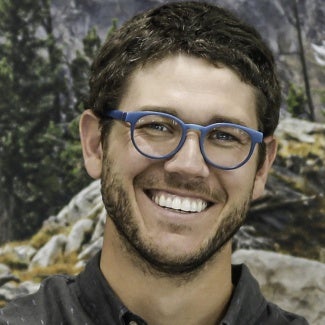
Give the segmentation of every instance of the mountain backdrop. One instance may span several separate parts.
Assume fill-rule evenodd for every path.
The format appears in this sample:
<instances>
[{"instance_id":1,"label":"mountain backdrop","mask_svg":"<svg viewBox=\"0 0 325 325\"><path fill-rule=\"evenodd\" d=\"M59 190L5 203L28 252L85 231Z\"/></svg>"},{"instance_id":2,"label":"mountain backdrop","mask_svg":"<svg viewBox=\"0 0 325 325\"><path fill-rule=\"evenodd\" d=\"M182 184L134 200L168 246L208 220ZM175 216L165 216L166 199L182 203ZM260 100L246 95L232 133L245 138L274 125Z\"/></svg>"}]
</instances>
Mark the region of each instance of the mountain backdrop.
<instances>
[{"instance_id":1,"label":"mountain backdrop","mask_svg":"<svg viewBox=\"0 0 325 325\"><path fill-rule=\"evenodd\" d=\"M308 81L315 113L315 118L319 121L325 121L324 111L325 51L325 7L322 0L218 0L209 1L224 6L235 12L243 19L256 27L275 53L283 86L284 94L288 94L291 85L297 90L302 88L305 93L305 84L304 73L308 76ZM140 11L169 1L161 0L52 0L52 12L56 38L63 47L69 59L75 56L76 49L82 48L82 40L90 29L95 26L101 38L104 39L114 19L117 19L119 25ZM306 99L304 111L299 112L302 116L311 112ZM306 68L304 72L304 63Z\"/></svg>"}]
</instances>

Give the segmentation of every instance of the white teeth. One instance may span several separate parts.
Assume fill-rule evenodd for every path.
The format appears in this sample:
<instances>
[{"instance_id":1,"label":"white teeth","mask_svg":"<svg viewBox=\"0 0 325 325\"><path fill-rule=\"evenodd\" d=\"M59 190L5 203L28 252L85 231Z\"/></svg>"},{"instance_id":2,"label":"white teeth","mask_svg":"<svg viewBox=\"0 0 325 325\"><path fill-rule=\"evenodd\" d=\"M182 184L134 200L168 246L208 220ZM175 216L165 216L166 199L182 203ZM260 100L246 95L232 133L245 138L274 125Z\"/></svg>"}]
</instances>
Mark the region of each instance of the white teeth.
<instances>
[{"instance_id":1,"label":"white teeth","mask_svg":"<svg viewBox=\"0 0 325 325\"><path fill-rule=\"evenodd\" d=\"M184 199L181 206L181 210L187 211L191 211L191 203L189 199Z\"/></svg>"},{"instance_id":2,"label":"white teeth","mask_svg":"<svg viewBox=\"0 0 325 325\"><path fill-rule=\"evenodd\" d=\"M175 197L172 202L172 209L179 210L181 209L181 199L179 197Z\"/></svg>"},{"instance_id":3,"label":"white teeth","mask_svg":"<svg viewBox=\"0 0 325 325\"><path fill-rule=\"evenodd\" d=\"M207 202L200 199L186 198L181 197L177 196L171 196L162 194L158 194L153 196L153 201L160 206L177 210L181 210L187 212L200 212L204 210L207 206Z\"/></svg>"},{"instance_id":4,"label":"white teeth","mask_svg":"<svg viewBox=\"0 0 325 325\"><path fill-rule=\"evenodd\" d=\"M165 204L166 200L164 195L162 195L159 197L158 204L161 206L165 206L166 202Z\"/></svg>"},{"instance_id":5,"label":"white teeth","mask_svg":"<svg viewBox=\"0 0 325 325\"><path fill-rule=\"evenodd\" d=\"M166 207L171 208L172 208L172 203L173 201L171 197L167 197L166 203Z\"/></svg>"}]
</instances>

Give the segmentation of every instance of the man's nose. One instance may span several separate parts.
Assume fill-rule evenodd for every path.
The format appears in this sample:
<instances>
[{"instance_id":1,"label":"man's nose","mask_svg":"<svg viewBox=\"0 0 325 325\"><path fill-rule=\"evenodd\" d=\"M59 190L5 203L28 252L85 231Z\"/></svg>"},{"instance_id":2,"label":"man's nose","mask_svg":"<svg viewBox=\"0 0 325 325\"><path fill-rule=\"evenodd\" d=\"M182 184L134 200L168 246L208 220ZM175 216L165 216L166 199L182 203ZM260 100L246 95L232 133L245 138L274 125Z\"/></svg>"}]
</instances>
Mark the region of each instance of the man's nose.
<instances>
[{"instance_id":1,"label":"man's nose","mask_svg":"<svg viewBox=\"0 0 325 325\"><path fill-rule=\"evenodd\" d=\"M190 175L196 177L207 177L209 174L209 167L205 161L200 149L199 140L199 134L194 131L189 131L187 135L186 139L183 145L179 151L173 156L165 162L165 168L167 172L173 173L173 172L186 175L184 174Z\"/></svg>"}]
</instances>

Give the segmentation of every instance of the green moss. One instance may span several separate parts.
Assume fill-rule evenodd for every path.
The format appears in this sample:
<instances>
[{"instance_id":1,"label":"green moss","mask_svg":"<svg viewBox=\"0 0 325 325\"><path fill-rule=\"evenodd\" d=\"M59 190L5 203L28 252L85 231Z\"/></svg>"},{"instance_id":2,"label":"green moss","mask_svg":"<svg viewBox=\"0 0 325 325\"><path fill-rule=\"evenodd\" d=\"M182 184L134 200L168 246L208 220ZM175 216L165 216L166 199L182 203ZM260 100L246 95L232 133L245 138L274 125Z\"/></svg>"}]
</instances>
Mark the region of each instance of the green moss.
<instances>
[{"instance_id":1,"label":"green moss","mask_svg":"<svg viewBox=\"0 0 325 325\"><path fill-rule=\"evenodd\" d=\"M314 134L315 142L313 143L309 143L292 140L288 141L282 141L280 140L278 152L278 155L285 158L295 155L301 157L306 158L312 155L314 155L325 158L325 138L323 134Z\"/></svg>"},{"instance_id":2,"label":"green moss","mask_svg":"<svg viewBox=\"0 0 325 325\"><path fill-rule=\"evenodd\" d=\"M27 269L28 265L25 261L23 261L13 252L10 252L0 255L0 263L3 264L7 265L9 267L13 270L23 270Z\"/></svg>"},{"instance_id":3,"label":"green moss","mask_svg":"<svg viewBox=\"0 0 325 325\"><path fill-rule=\"evenodd\" d=\"M29 281L40 282L49 276L57 274L64 274L71 275L78 274L82 269L75 266L78 260L76 252L71 254L65 257L63 254L59 256L53 265L45 267L36 267L30 270L23 272L18 271L13 273L22 281Z\"/></svg>"},{"instance_id":4,"label":"green moss","mask_svg":"<svg viewBox=\"0 0 325 325\"><path fill-rule=\"evenodd\" d=\"M62 227L57 226L46 226L48 227L44 227L39 231L31 238L30 243L34 248L38 249L40 248L50 240L53 236L58 234L60 233L64 233L68 230L67 229Z\"/></svg>"}]
</instances>

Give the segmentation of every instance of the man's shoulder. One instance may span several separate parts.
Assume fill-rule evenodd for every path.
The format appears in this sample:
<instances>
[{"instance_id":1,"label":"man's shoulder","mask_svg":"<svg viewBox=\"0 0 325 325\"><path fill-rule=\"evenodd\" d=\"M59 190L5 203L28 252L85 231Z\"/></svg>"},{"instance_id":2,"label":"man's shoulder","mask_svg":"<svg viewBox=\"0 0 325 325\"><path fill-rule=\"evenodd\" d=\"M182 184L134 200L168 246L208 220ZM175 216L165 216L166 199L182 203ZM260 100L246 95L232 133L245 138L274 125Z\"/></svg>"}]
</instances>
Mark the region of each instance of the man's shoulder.
<instances>
[{"instance_id":1,"label":"man's shoulder","mask_svg":"<svg viewBox=\"0 0 325 325\"><path fill-rule=\"evenodd\" d=\"M47 278L42 282L38 291L32 294L18 298L10 302L2 309L0 309L0 325L9 324L19 324L22 322L28 324L34 324L38 323L47 324L59 324L67 319L73 317L75 313L79 312L78 289L76 285L76 277L73 276L57 275ZM71 322L71 324L78 324L75 322Z\"/></svg>"},{"instance_id":2,"label":"man's shoulder","mask_svg":"<svg viewBox=\"0 0 325 325\"><path fill-rule=\"evenodd\" d=\"M285 310L274 303L267 300L264 296L257 281L251 273L246 265L241 264L239 265L233 265L233 282L235 286L232 299L226 316L224 324L238 324L275 325L273 324L282 325L304 325L308 324L305 318Z\"/></svg>"},{"instance_id":3,"label":"man's shoulder","mask_svg":"<svg viewBox=\"0 0 325 325\"><path fill-rule=\"evenodd\" d=\"M264 309L259 318L256 322L256 324L273 325L273 324L282 325L307 325L309 324L307 320L303 317L283 309L277 305L271 302L267 301Z\"/></svg>"}]
</instances>

